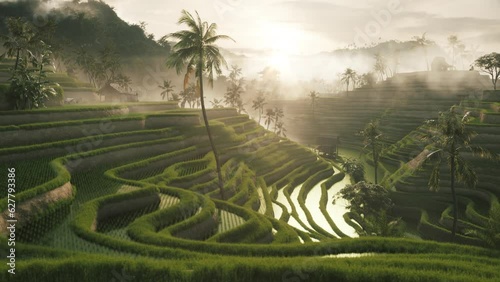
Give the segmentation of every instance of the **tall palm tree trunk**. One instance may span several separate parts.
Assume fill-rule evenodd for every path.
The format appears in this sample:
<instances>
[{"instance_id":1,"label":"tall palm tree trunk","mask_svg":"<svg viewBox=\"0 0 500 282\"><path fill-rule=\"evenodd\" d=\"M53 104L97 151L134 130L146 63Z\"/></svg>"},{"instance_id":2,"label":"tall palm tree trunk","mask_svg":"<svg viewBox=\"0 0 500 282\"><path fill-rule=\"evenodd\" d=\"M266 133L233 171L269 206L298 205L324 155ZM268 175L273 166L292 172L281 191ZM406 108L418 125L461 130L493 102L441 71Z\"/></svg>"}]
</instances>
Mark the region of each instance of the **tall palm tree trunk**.
<instances>
[{"instance_id":1,"label":"tall palm tree trunk","mask_svg":"<svg viewBox=\"0 0 500 282\"><path fill-rule=\"evenodd\" d=\"M455 66L455 48L456 47L452 46L452 65Z\"/></svg>"},{"instance_id":2,"label":"tall palm tree trunk","mask_svg":"<svg viewBox=\"0 0 500 282\"><path fill-rule=\"evenodd\" d=\"M201 65L198 69L198 73L200 86L200 99L202 111L203 116L205 125L209 139L212 150L213 151L216 164L216 166L218 177L218 184L220 192L221 200L225 200L223 184L220 161L218 153L215 146L212 136L206 112L204 100L203 81L203 75ZM200 56L201 59L204 56Z\"/></svg>"},{"instance_id":3,"label":"tall palm tree trunk","mask_svg":"<svg viewBox=\"0 0 500 282\"><path fill-rule=\"evenodd\" d=\"M373 144L372 146L372 150L374 165L375 175L375 184L378 184L378 174L377 176L378 168L378 156L376 156L376 151L375 144Z\"/></svg>"},{"instance_id":4,"label":"tall palm tree trunk","mask_svg":"<svg viewBox=\"0 0 500 282\"><path fill-rule=\"evenodd\" d=\"M451 183L450 186L452 194L453 206L453 217L452 236L452 240L455 241L455 237L456 233L458 216L458 206L456 194L455 189L455 156L453 155L452 154L451 159L450 171L451 179L450 178ZM452 150L454 150L454 146L452 146Z\"/></svg>"},{"instance_id":5,"label":"tall palm tree trunk","mask_svg":"<svg viewBox=\"0 0 500 282\"><path fill-rule=\"evenodd\" d=\"M424 50L424 54L426 62L427 70L428 71L430 71L429 63L427 54L427 50L425 46L423 48Z\"/></svg>"},{"instance_id":6,"label":"tall palm tree trunk","mask_svg":"<svg viewBox=\"0 0 500 282\"><path fill-rule=\"evenodd\" d=\"M277 124L279 119L276 115L276 118L274 124L274 133L276 133L277 128Z\"/></svg>"},{"instance_id":7,"label":"tall palm tree trunk","mask_svg":"<svg viewBox=\"0 0 500 282\"><path fill-rule=\"evenodd\" d=\"M20 50L18 47L17 51L15 64L14 69L15 72L17 70L20 56Z\"/></svg>"}]
</instances>

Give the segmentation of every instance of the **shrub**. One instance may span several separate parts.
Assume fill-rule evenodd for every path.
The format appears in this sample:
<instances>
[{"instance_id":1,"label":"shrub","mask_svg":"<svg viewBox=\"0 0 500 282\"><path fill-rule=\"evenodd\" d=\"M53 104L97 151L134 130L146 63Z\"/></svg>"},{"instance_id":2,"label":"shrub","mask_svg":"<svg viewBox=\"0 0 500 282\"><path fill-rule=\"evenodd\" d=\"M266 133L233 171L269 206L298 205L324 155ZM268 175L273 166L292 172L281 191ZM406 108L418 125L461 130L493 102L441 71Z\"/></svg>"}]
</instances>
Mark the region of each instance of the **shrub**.
<instances>
[{"instance_id":1,"label":"shrub","mask_svg":"<svg viewBox=\"0 0 500 282\"><path fill-rule=\"evenodd\" d=\"M53 86L53 88L55 91L55 95L48 98L48 101L46 102L46 106L62 106L64 103L64 90L61 86L57 85Z\"/></svg>"}]
</instances>

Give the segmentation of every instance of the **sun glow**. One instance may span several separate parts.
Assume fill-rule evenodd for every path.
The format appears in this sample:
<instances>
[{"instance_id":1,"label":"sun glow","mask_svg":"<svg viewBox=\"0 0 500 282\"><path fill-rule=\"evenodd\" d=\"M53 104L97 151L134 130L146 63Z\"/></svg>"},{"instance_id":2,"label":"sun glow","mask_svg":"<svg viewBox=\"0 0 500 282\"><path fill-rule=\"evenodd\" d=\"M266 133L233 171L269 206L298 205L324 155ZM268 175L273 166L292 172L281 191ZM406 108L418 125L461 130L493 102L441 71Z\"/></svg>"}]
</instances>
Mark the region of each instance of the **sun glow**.
<instances>
[{"instance_id":1,"label":"sun glow","mask_svg":"<svg viewBox=\"0 0 500 282\"><path fill-rule=\"evenodd\" d=\"M301 29L292 25L268 22L262 22L260 30L264 41L268 48L265 48L271 51L266 60L267 65L276 69L282 74L289 72L291 65L290 61L292 55L299 54L303 43L304 35Z\"/></svg>"},{"instance_id":2,"label":"sun glow","mask_svg":"<svg viewBox=\"0 0 500 282\"><path fill-rule=\"evenodd\" d=\"M269 66L276 69L282 73L287 71L290 67L290 63L289 56L283 52L279 52L275 51L272 55L270 55L267 62Z\"/></svg>"},{"instance_id":3,"label":"sun glow","mask_svg":"<svg viewBox=\"0 0 500 282\"><path fill-rule=\"evenodd\" d=\"M299 53L302 41L304 36L302 31L296 27L279 23L265 23L264 26L261 26L261 33L263 36L266 44L272 49L289 55Z\"/></svg>"}]
</instances>

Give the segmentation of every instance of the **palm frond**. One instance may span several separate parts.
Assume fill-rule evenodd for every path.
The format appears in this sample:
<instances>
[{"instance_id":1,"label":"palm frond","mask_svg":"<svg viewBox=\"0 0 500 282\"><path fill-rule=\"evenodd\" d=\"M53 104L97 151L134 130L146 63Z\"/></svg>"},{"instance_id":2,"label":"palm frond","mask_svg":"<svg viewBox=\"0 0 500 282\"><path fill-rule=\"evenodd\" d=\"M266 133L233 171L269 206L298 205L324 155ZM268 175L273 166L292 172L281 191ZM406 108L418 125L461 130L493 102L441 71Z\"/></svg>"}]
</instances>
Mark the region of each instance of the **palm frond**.
<instances>
[{"instance_id":1,"label":"palm frond","mask_svg":"<svg viewBox=\"0 0 500 282\"><path fill-rule=\"evenodd\" d=\"M432 169L431 174L429 178L428 185L430 190L433 191L437 191L439 190L440 178L440 168L441 160L439 160Z\"/></svg>"},{"instance_id":2,"label":"palm frond","mask_svg":"<svg viewBox=\"0 0 500 282\"><path fill-rule=\"evenodd\" d=\"M465 160L464 158L459 155L458 154L455 158L456 162L456 172L455 172L457 176L459 181L463 183L469 188L475 188L478 182L478 180L477 176L475 172Z\"/></svg>"},{"instance_id":3,"label":"palm frond","mask_svg":"<svg viewBox=\"0 0 500 282\"><path fill-rule=\"evenodd\" d=\"M208 23L201 20L199 13L195 10L195 16L185 10L182 10L180 19L178 20L178 24L186 24L189 29L179 31L168 35L168 38L172 38L178 41L172 46L172 53L166 62L167 67L176 69L177 75L186 70L185 75L185 88L190 75L194 70L197 77L204 74L208 75L209 83L213 87L214 76L222 74L222 67L227 67L227 63L221 54L218 48L213 44L220 39L229 39L234 40L228 36L224 35L217 35L217 24L213 23L209 25Z\"/></svg>"},{"instance_id":4,"label":"palm frond","mask_svg":"<svg viewBox=\"0 0 500 282\"><path fill-rule=\"evenodd\" d=\"M200 33L200 31L199 27L196 22L194 18L188 11L184 10L181 11L181 16L178 21L177 23L178 25L185 24L196 33ZM199 18L199 16L197 12L196 13L198 16L198 20Z\"/></svg>"},{"instance_id":5,"label":"palm frond","mask_svg":"<svg viewBox=\"0 0 500 282\"><path fill-rule=\"evenodd\" d=\"M475 146L470 145L472 146L467 146L466 149L471 152L475 156L477 156L481 158L492 160L497 160L499 156L495 153L480 146L474 145Z\"/></svg>"},{"instance_id":6,"label":"palm frond","mask_svg":"<svg viewBox=\"0 0 500 282\"><path fill-rule=\"evenodd\" d=\"M230 40L234 42L236 42L232 37L225 35L215 35L210 37L205 40L205 43L210 44L211 44L219 40L224 39Z\"/></svg>"}]
</instances>

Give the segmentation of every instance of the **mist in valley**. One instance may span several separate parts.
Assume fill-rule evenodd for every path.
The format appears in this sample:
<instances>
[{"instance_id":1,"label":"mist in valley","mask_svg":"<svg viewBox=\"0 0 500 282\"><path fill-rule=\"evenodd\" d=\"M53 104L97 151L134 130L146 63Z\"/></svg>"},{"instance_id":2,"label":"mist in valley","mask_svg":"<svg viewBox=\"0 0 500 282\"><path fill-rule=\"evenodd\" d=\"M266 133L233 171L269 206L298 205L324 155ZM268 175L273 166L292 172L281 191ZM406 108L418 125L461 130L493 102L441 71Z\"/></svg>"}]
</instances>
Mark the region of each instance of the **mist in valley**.
<instances>
[{"instance_id":1,"label":"mist in valley","mask_svg":"<svg viewBox=\"0 0 500 282\"><path fill-rule=\"evenodd\" d=\"M222 76L216 78L213 87L206 87L205 94L207 101L224 100L228 85L227 79L232 65L241 68L240 78L244 78L242 98L246 111L251 111L251 103L259 95L265 95L268 100L284 100L305 99L312 90L325 97L343 96L346 89L346 84L341 75L349 68L356 73L350 86L356 88L366 86L366 76L371 75L379 83L401 73L429 71L434 58L443 58L455 70L469 70L477 57L494 50L495 43L484 36L473 36L469 30L454 30L447 33L436 33L423 28L419 30L414 28L411 34L395 36L392 25L401 21L400 10L410 7L408 3L398 3L392 11L384 2L380 6L374 5L367 13L366 22L360 21L353 26L349 37L346 32L338 33L332 32L325 37L338 43L335 49L326 44L323 48L309 38L283 24L277 25L270 24L270 29L277 38L265 37L272 42L267 42L267 49L259 49L241 45L240 41L246 42L245 36L237 36L236 42L225 43L221 49L229 68L223 70ZM170 81L174 87L172 92L178 96L184 89L184 73L178 74L165 66L169 50L175 43L167 36L176 30L163 30L159 33L156 25L148 24L148 18L143 21L128 24L133 31L140 34L152 44L162 44L166 46L166 50L153 55L150 51L141 54L139 45L131 51L120 50L129 43L120 41L102 42L98 38L93 42L86 42L87 46L96 50L104 48L110 44L118 51L122 73L130 79L127 87L129 92L138 94L141 101L159 101L163 99L161 85L166 81ZM95 18L109 26L111 18L124 13L122 5L111 1L112 10L108 10L105 4L96 4L85 1L70 2L66 1L32 1L23 1L25 10L31 13L31 19L35 25L42 26L46 25L52 20L59 21L81 17L90 19ZM81 70L77 70L76 76L82 81L87 81L86 76ZM309 44L314 51L319 48L325 50L320 52L304 52ZM384 66L378 69L376 55L382 58ZM272 69L275 77L266 77L262 73ZM235 20L220 17L219 25L223 26L224 22ZM67 65L64 61L60 65L60 70L67 70ZM455 35L455 42L451 45L449 37ZM113 25L126 23L117 21L113 20ZM372 26L376 28L374 32L369 33ZM284 34L278 35L278 30ZM399 83L405 83L400 78Z\"/></svg>"}]
</instances>

